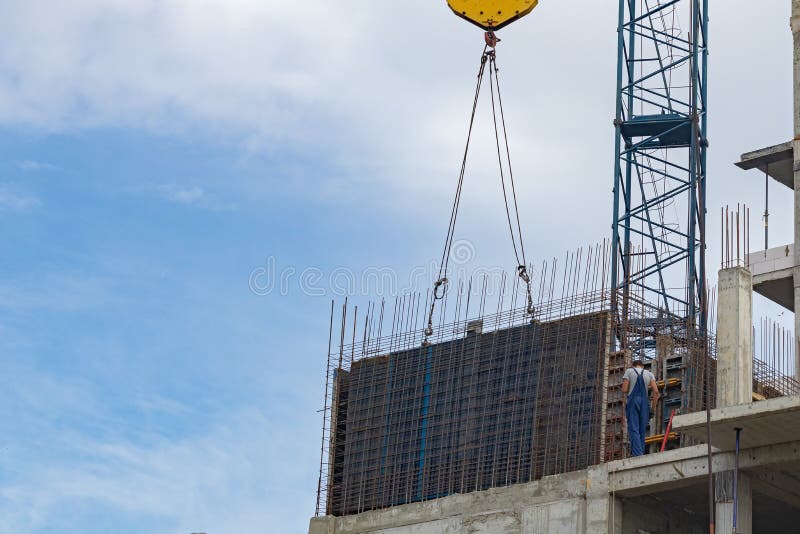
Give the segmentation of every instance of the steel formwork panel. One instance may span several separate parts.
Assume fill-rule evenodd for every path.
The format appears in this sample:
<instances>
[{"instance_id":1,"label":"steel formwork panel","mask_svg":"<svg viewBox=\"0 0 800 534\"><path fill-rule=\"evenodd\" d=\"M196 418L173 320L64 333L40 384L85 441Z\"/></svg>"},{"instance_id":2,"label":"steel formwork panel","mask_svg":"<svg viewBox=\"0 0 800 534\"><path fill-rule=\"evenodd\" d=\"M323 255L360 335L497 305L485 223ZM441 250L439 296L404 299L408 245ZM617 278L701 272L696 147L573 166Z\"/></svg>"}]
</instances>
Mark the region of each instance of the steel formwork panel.
<instances>
[{"instance_id":1,"label":"steel formwork panel","mask_svg":"<svg viewBox=\"0 0 800 534\"><path fill-rule=\"evenodd\" d=\"M549 475L581 469L601 461L603 368L608 345L608 314L603 312L482 333L469 333L462 338L355 361L348 372L337 372L333 413L338 417L331 434L331 470L327 514L342 515L533 480Z\"/></svg>"}]
</instances>

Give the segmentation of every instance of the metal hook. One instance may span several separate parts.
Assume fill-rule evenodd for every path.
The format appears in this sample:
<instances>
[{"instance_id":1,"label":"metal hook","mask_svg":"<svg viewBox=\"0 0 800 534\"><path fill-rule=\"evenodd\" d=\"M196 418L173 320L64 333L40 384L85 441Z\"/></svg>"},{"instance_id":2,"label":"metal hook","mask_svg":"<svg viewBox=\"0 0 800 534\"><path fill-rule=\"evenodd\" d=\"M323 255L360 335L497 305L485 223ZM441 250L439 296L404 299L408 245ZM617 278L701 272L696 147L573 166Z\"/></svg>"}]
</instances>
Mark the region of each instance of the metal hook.
<instances>
[{"instance_id":1,"label":"metal hook","mask_svg":"<svg viewBox=\"0 0 800 534\"><path fill-rule=\"evenodd\" d=\"M494 32L490 30L490 31L485 32L484 36L486 45L489 47L494 49L501 40L496 36Z\"/></svg>"}]
</instances>

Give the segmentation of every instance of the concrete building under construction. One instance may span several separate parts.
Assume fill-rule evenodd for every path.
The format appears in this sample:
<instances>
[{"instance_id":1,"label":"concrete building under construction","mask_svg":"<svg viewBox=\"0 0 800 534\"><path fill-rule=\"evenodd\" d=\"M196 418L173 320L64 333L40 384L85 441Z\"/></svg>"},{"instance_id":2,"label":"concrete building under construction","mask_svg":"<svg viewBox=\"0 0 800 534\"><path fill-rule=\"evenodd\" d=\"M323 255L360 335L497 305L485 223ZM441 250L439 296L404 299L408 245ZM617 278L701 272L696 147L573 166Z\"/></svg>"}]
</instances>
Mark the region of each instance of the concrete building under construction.
<instances>
[{"instance_id":1,"label":"concrete building under construction","mask_svg":"<svg viewBox=\"0 0 800 534\"><path fill-rule=\"evenodd\" d=\"M800 346L796 334L752 317L754 291L794 312L800 299L800 0L792 0L795 47L795 140L745 154L736 166L758 170L795 192L795 243L751 253L746 210L723 211L722 259L715 290L709 289L705 258L705 128L708 1L621 0L614 206L613 238L534 268L533 284L507 277L492 285L485 278L463 282L446 293L412 294L362 309L332 309L316 514L310 524L309 534L610 533L797 532L800 518ZM662 397L648 424L647 454L630 458L621 377L635 357L654 373ZM664 21L687 15L692 29L688 38ZM679 222L664 220L663 202L677 208Z\"/></svg>"}]
</instances>

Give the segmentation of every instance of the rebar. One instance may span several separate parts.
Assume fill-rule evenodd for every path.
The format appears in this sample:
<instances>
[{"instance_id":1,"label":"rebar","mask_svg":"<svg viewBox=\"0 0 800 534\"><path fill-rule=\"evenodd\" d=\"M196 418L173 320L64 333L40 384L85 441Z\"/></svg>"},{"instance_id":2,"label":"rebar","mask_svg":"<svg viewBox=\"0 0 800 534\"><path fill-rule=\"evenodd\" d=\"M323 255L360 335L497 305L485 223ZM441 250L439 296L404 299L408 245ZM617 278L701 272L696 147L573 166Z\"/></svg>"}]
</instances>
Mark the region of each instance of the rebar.
<instances>
[{"instance_id":1,"label":"rebar","mask_svg":"<svg viewBox=\"0 0 800 534\"><path fill-rule=\"evenodd\" d=\"M741 266L749 268L751 262L750 257L750 208L745 204L737 204L735 213L729 206L721 207L721 235L722 249L720 267L724 269Z\"/></svg>"}]
</instances>

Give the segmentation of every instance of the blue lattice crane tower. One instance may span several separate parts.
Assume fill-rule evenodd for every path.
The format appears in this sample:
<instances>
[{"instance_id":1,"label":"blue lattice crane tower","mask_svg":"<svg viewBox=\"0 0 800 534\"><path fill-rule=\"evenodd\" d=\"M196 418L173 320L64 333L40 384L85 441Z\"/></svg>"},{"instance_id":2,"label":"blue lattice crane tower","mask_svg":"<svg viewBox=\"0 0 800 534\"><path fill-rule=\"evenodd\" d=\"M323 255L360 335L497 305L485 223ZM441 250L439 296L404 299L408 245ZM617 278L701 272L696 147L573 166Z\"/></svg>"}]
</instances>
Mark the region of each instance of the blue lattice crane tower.
<instances>
[{"instance_id":1,"label":"blue lattice crane tower","mask_svg":"<svg viewBox=\"0 0 800 534\"><path fill-rule=\"evenodd\" d=\"M621 346L636 351L654 347L654 336L678 329L688 335L705 336L707 320L705 270L705 224L707 128L707 56L708 0L619 0L617 88L615 142L612 286L612 311L618 322L617 336Z\"/></svg>"}]
</instances>

